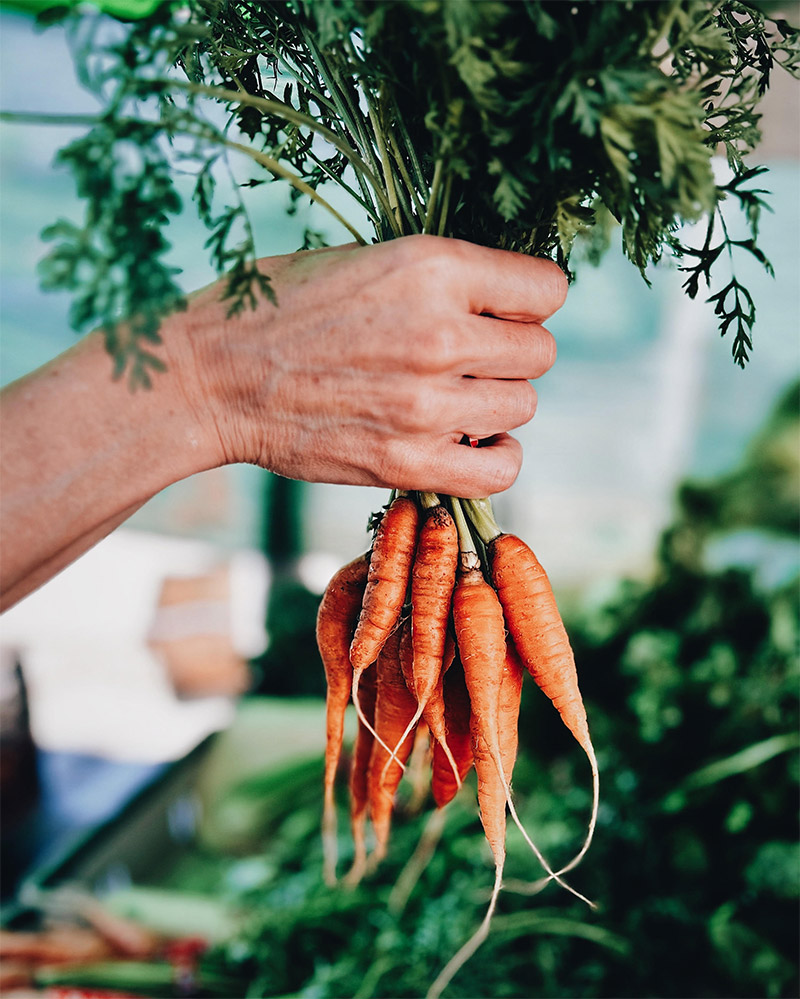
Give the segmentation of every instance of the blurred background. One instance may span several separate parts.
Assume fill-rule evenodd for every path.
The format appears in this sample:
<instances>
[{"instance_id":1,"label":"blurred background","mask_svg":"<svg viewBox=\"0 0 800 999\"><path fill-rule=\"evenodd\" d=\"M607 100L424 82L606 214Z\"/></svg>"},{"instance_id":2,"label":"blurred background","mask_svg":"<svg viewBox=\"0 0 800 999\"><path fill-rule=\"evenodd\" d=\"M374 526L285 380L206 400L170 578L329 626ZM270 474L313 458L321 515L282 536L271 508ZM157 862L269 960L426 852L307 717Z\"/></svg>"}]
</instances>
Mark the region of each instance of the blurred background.
<instances>
[{"instance_id":1,"label":"blurred background","mask_svg":"<svg viewBox=\"0 0 800 999\"><path fill-rule=\"evenodd\" d=\"M556 893L526 901L524 883L537 875L510 833L509 891L499 932L452 987L452 995L785 996L797 995L797 622L800 327L799 88L778 73L764 104L762 162L774 211L763 216L760 244L777 271L773 281L749 258L738 267L759 308L752 360L742 372L717 334L711 306L685 299L675 267L657 268L651 289L615 250L598 267L581 266L567 303L549 325L560 346L558 363L538 384L538 415L519 435L526 453L521 478L494 506L501 525L528 540L547 568L573 635L605 783L596 845L583 867L581 889L601 899L601 916L580 912ZM366 548L368 516L387 499L380 490L287 483L257 468L240 466L210 471L167 489L72 567L5 614L0 622L2 669L4 795L3 895L10 900L27 878L29 893L68 874L110 891L136 888L135 862L76 869L75 839L130 813L131 800L176 774L174 764L221 732L188 799L179 789L168 800L190 802L191 823L171 812L171 843L195 843L194 866L181 846L184 879L140 861L141 877L154 888L257 898L262 912L283 912L284 926L223 955L259 995L379 995L410 945L415 965L392 980L393 995L416 995L480 916L480 891L491 883L473 808L463 804L430 870L426 896L380 917L358 896L372 928L367 940L326 938L318 886L303 865L317 863L318 759L324 740L322 671L314 648L313 621L319 596L335 569ZM80 218L71 176L53 166L55 152L79 132L67 128L3 123L0 127L0 380L8 384L72 344L67 298L39 290L36 265L46 251L39 232L59 217ZM589 800L585 765L528 688L517 782L524 817L553 855L579 839ZM3 109L70 113L94 110L92 98L79 88L61 28L38 31L26 17L0 8L0 103ZM293 252L310 226L335 243L349 238L312 207L289 208L288 191L276 182L248 193L260 255ZM191 211L186 177L187 209L172 227L173 258L188 292L215 277L199 248L206 236ZM385 899L422 822L410 812L397 834L395 859L374 890ZM345 903L329 902L326 919Z\"/></svg>"}]
</instances>

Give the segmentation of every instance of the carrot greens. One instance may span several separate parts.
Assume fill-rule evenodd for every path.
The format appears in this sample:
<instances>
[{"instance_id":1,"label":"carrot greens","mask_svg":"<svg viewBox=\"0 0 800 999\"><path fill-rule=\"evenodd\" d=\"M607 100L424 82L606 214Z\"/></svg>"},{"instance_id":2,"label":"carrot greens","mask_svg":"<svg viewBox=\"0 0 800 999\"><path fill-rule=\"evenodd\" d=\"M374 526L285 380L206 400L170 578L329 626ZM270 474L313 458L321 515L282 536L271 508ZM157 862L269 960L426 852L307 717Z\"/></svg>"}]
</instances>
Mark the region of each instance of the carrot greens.
<instances>
[{"instance_id":1,"label":"carrot greens","mask_svg":"<svg viewBox=\"0 0 800 999\"><path fill-rule=\"evenodd\" d=\"M159 365L149 345L158 340L158 317L183 299L167 257L169 217L181 208L173 177L177 168L195 173L194 206L209 231L207 247L216 270L229 276L230 309L237 312L273 290L254 265L255 243L247 212L248 189L276 179L288 184L292 201L308 197L333 214L359 242L427 232L554 258L567 270L579 244L597 259L616 229L624 252L642 274L665 254L679 259L691 298L705 286L737 364L744 366L751 351L756 306L735 273L736 257L749 253L771 268L757 244L762 169L747 162L759 139L759 102L776 68L800 72L798 31L763 4L741 0L668 0L664 3L525 0L235 0L128 4L118 1L104 6L127 19L73 12L67 16L80 78L102 102L87 134L61 150L60 159L72 169L87 210L83 226L57 222L46 234L56 245L44 264L45 285L73 291L75 327L104 326L117 371L142 384ZM220 206L218 182L235 157L251 160L255 172ZM731 204L741 205L750 231L746 238L731 237L725 217ZM679 227L705 218L707 228L698 245L687 244ZM326 193L334 185L352 198L353 218L332 205ZM711 160L718 150L727 156L731 179L716 180ZM120 318L138 315L127 340L116 331ZM40 18L63 17L70 5L60 4ZM307 231L304 246L320 245L320 233Z\"/></svg>"}]
</instances>

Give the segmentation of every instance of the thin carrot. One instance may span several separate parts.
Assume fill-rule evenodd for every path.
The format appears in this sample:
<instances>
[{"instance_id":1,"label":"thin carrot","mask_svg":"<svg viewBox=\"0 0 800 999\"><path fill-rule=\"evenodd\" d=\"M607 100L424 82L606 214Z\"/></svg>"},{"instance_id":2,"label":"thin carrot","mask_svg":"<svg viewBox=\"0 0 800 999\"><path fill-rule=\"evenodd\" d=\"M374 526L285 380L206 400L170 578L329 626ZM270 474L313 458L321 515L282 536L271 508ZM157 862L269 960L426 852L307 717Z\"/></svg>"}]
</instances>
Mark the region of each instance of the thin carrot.
<instances>
[{"instance_id":1,"label":"thin carrot","mask_svg":"<svg viewBox=\"0 0 800 999\"><path fill-rule=\"evenodd\" d=\"M430 730L434 741L434 751L444 756L454 781L455 793L461 788L465 774L471 768L471 756L460 762L455 752L451 749L448 731L448 720L444 680L455 659L455 641L449 628L448 629L442 668L435 686L423 708L422 715Z\"/></svg>"},{"instance_id":2,"label":"thin carrot","mask_svg":"<svg viewBox=\"0 0 800 999\"><path fill-rule=\"evenodd\" d=\"M417 699L418 708L408 726L414 726L423 715L442 673L447 636L447 627L456 575L459 552L457 531L452 516L433 494L422 494L422 501L428 508L427 517L420 531L411 579L411 605L412 681L409 688ZM437 727L433 734L447 750L446 736L440 723L443 719L432 712L432 718ZM453 761L454 774L458 772Z\"/></svg>"},{"instance_id":3,"label":"thin carrot","mask_svg":"<svg viewBox=\"0 0 800 999\"><path fill-rule=\"evenodd\" d=\"M514 662L506 658L499 678L498 717L504 725L510 725L513 735L505 734L501 736L502 771L497 767L496 754L490 746L481 723L474 713L470 720L471 748L478 780L478 797L481 821L495 861L495 880L488 908L479 927L445 966L430 987L425 999L437 999L455 975L471 957L487 937L500 892L505 861L506 807L506 795L516 754L516 737L522 674L522 667L517 663L518 669L515 673Z\"/></svg>"},{"instance_id":4,"label":"thin carrot","mask_svg":"<svg viewBox=\"0 0 800 999\"><path fill-rule=\"evenodd\" d=\"M357 732L353 750L349 783L350 801L350 820L354 846L354 861L345 881L351 885L357 884L362 878L366 868L367 854L365 829L368 803L367 778L370 757L374 743L373 729L377 688L377 667L371 667L363 673L361 688L361 707L367 724L359 718Z\"/></svg>"},{"instance_id":5,"label":"thin carrot","mask_svg":"<svg viewBox=\"0 0 800 999\"><path fill-rule=\"evenodd\" d=\"M391 635L381 651L377 664L377 692L374 721L376 736L370 759L367 782L370 816L375 837L375 848L370 862L377 864L386 855L395 796L402 774L402 767L411 752L414 741L414 731L408 731L408 722L416 712L416 702L406 685L400 663L399 649L401 628L397 628ZM386 746L397 746L396 759L392 759L393 753ZM405 740L400 742L401 735L407 732Z\"/></svg>"},{"instance_id":6,"label":"thin carrot","mask_svg":"<svg viewBox=\"0 0 800 999\"><path fill-rule=\"evenodd\" d=\"M424 700L421 699L420 690L415 673L415 661L412 636L414 628L412 615L411 627L404 627L401 634L399 649L401 666L407 687L417 701L417 710L409 722L406 730L398 741L398 746L403 743L408 733L423 718L441 752L447 758L458 789L462 781L458 766L448 745L445 723L445 709L443 693L443 675L451 665L455 652L455 643L445 620L444 652L436 671L436 679L432 689L429 689L429 678L423 679ZM394 751L384 766L397 756Z\"/></svg>"},{"instance_id":7,"label":"thin carrot","mask_svg":"<svg viewBox=\"0 0 800 999\"><path fill-rule=\"evenodd\" d=\"M451 667L443 679L443 698L446 738L456 766L455 773L461 782L472 767L473 760L470 731L470 702L460 661L456 656ZM432 780L432 792L437 806L442 809L456 794L460 786L455 777L453 767L438 740L433 746Z\"/></svg>"},{"instance_id":8,"label":"thin carrot","mask_svg":"<svg viewBox=\"0 0 800 999\"><path fill-rule=\"evenodd\" d=\"M478 798L481 822L495 862L495 878L489 905L480 926L444 967L430 987L426 999L437 999L453 977L478 949L487 937L500 892L505 861L506 809L506 782L498 762L498 750L490 745L490 741L496 741L496 732L493 740L487 737L484 716L473 712L470 719L471 749L478 781ZM499 713L499 689L502 683L502 665L500 676L493 676L494 682L487 684L487 700L496 701L495 714ZM470 580L465 586L469 595L466 602L471 601L474 582ZM454 598L454 618L460 602L458 586ZM497 686L498 696L495 700L492 686ZM459 635L459 618L456 617L457 638ZM470 702L474 702L470 691Z\"/></svg>"},{"instance_id":9,"label":"thin carrot","mask_svg":"<svg viewBox=\"0 0 800 999\"><path fill-rule=\"evenodd\" d=\"M420 532L416 556L413 567L411 593L412 619L413 668L416 697L422 705L426 703L441 672L446 640L447 628L456 576L459 553L457 530L452 517L444 506L437 504L431 508Z\"/></svg>"},{"instance_id":10,"label":"thin carrot","mask_svg":"<svg viewBox=\"0 0 800 999\"><path fill-rule=\"evenodd\" d=\"M364 593L361 613L350 648L350 658L355 672L359 673L377 659L378 654L397 623L404 602L416 546L419 515L417 504L409 496L399 496L393 501L383 517L376 533L370 556L368 580Z\"/></svg>"},{"instance_id":11,"label":"thin carrot","mask_svg":"<svg viewBox=\"0 0 800 999\"><path fill-rule=\"evenodd\" d=\"M551 700L567 726L588 755L592 753L586 713L579 689L574 657L547 575L532 550L518 536L502 533L487 546L493 581L498 593L509 629L525 666L541 689Z\"/></svg>"},{"instance_id":12,"label":"thin carrot","mask_svg":"<svg viewBox=\"0 0 800 999\"><path fill-rule=\"evenodd\" d=\"M406 686L410 693L416 698L413 670L413 650L410 621L407 618L399 630L399 639L398 652L401 669Z\"/></svg>"},{"instance_id":13,"label":"thin carrot","mask_svg":"<svg viewBox=\"0 0 800 999\"><path fill-rule=\"evenodd\" d=\"M454 500L454 511L462 549L461 568L453 599L453 619L473 715L473 728L485 742L503 786L505 802L514 821L527 843L550 877L591 906L591 902L559 877L553 870L525 829L518 816L502 766L499 737L499 699L506 653L505 627L503 609L495 591L484 579L475 547L459 502ZM478 759L476 754L475 765L478 773ZM472 753L476 753L475 738Z\"/></svg>"},{"instance_id":14,"label":"thin carrot","mask_svg":"<svg viewBox=\"0 0 800 999\"><path fill-rule=\"evenodd\" d=\"M518 727L524 669L513 644L507 642L500 693L498 713L499 742L500 754L506 781L510 786L518 748Z\"/></svg>"},{"instance_id":15,"label":"thin carrot","mask_svg":"<svg viewBox=\"0 0 800 999\"><path fill-rule=\"evenodd\" d=\"M562 719L586 753L592 772L593 801L588 830L582 847L572 860L555 874L559 875L574 868L587 852L594 834L599 806L599 771L595 752L590 738L586 714L579 688L574 657L547 575L531 549L515 535L502 533L494 520L488 500L466 501L472 522L486 546L492 579L502 606L508 628L524 666L557 709Z\"/></svg>"},{"instance_id":16,"label":"thin carrot","mask_svg":"<svg viewBox=\"0 0 800 999\"><path fill-rule=\"evenodd\" d=\"M352 683L352 668L349 657L349 647L360 610L367 578L368 564L366 555L362 555L340 569L329 582L319 607L316 624L317 641L326 676L327 685L326 706L326 743L324 772L323 841L323 872L326 883L333 884L336 879L337 839L334 785L341 752L346 708L349 702Z\"/></svg>"},{"instance_id":17,"label":"thin carrot","mask_svg":"<svg viewBox=\"0 0 800 999\"><path fill-rule=\"evenodd\" d=\"M503 776L499 763L499 706L503 667L506 652L505 631L502 609L493 590L485 580L477 562L462 555L463 566L453 597L453 617L458 647L470 700L472 747L478 782L478 794L482 822L498 869L502 869L504 855L506 798L503 785Z\"/></svg>"},{"instance_id":18,"label":"thin carrot","mask_svg":"<svg viewBox=\"0 0 800 999\"><path fill-rule=\"evenodd\" d=\"M492 576L510 633L524 665L537 684L550 699L567 727L584 750L590 762L593 781L593 803L588 832L580 851L558 874L569 870L578 864L589 848L596 824L599 798L599 774L596 756L589 733L586 712L579 689L574 657L547 575L530 547L514 535L500 534L487 545Z\"/></svg>"},{"instance_id":19,"label":"thin carrot","mask_svg":"<svg viewBox=\"0 0 800 999\"><path fill-rule=\"evenodd\" d=\"M364 670L373 663L397 624L407 592L416 545L419 516L417 504L408 496L402 495L395 498L384 515L377 530L370 555L368 578L364 593L361 611L350 648L350 658L353 669L352 697L359 719L369 726L360 706L359 693L360 678ZM384 747L391 756L391 747ZM373 729L373 736L380 739Z\"/></svg>"}]
</instances>

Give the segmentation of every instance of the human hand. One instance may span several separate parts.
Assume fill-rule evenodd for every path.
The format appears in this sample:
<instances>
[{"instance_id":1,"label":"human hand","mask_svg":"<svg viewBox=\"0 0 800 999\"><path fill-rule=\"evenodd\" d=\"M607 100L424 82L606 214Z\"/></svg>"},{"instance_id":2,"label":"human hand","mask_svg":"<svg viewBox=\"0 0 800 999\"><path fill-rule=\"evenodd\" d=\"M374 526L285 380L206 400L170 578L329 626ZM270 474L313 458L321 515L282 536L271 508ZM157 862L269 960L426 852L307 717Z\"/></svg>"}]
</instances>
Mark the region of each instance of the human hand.
<instances>
[{"instance_id":1,"label":"human hand","mask_svg":"<svg viewBox=\"0 0 800 999\"><path fill-rule=\"evenodd\" d=\"M533 418L537 395L528 380L541 376L555 361L553 336L540 324L563 304L567 286L563 272L552 262L444 238L412 236L371 247L348 246L266 259L258 264L271 277L278 301L277 308L266 301L228 320L217 283L196 295L166 341L172 365L175 356L183 391L217 456L211 463L250 462L287 476L306 480L405 488L472 497L490 494L511 486L521 467L521 447L507 432ZM479 449L459 446L464 435L484 440Z\"/></svg>"}]
</instances>

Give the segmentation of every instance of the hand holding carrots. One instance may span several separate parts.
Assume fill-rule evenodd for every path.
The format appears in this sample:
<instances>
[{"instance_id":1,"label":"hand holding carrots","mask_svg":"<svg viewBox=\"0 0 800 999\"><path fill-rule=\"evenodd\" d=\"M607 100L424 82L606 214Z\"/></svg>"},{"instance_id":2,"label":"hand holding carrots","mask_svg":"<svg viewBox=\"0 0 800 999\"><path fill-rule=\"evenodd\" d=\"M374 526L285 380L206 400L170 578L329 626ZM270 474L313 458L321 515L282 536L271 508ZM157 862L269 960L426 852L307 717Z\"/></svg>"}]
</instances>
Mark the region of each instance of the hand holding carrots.
<instances>
[{"instance_id":1,"label":"hand holding carrots","mask_svg":"<svg viewBox=\"0 0 800 999\"><path fill-rule=\"evenodd\" d=\"M400 487L476 497L505 489L515 480L521 464L521 448L508 433L533 417L537 396L529 381L547 371L556 356L553 339L541 323L562 305L567 285L563 273L551 261L434 236L412 236L373 246L348 246L262 259L258 265L271 277L278 307L265 299L231 318L219 282L193 295L186 310L165 318L153 351L167 368L154 376L150 391L131 393L125 383L115 382L100 330L45 366L4 388L2 395L3 560L0 587L2 607L10 606L92 546L163 488L197 472L231 462L254 462L285 476L312 481ZM486 445L469 450L458 445L465 433Z\"/></svg>"},{"instance_id":2,"label":"hand holding carrots","mask_svg":"<svg viewBox=\"0 0 800 999\"><path fill-rule=\"evenodd\" d=\"M251 462L291 477L309 480L418 489L476 497L507 488L515 479L521 463L520 447L507 433L532 419L537 396L529 381L543 374L555 360L554 341L541 324L562 305L567 290L564 275L551 261L436 237L413 236L370 247L348 246L264 259L259 264L271 277L279 307L266 302L227 321L216 284L197 295L185 316L175 316L168 344L202 435L215 454L210 463ZM464 434L490 442L468 454L458 446Z\"/></svg>"}]
</instances>

